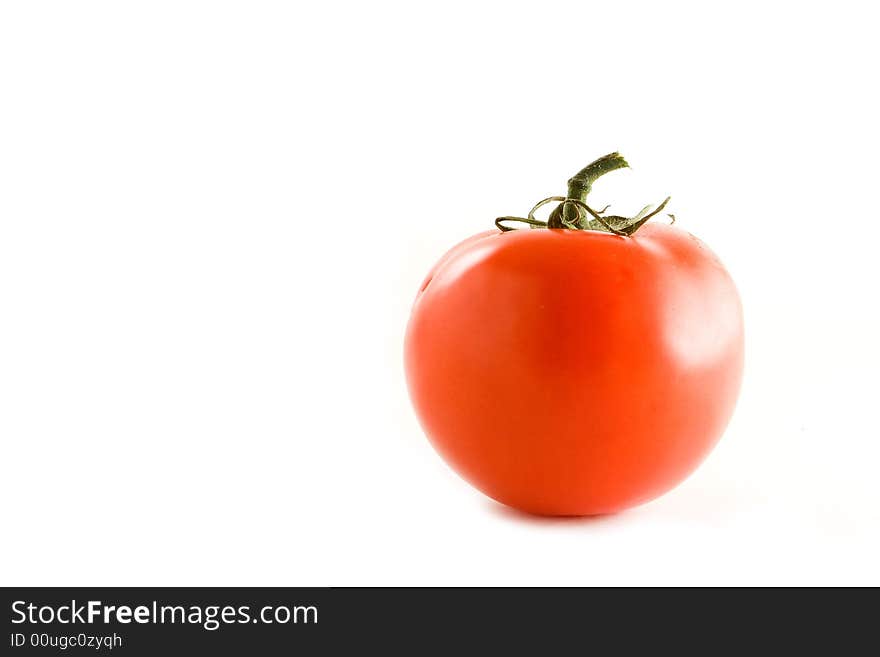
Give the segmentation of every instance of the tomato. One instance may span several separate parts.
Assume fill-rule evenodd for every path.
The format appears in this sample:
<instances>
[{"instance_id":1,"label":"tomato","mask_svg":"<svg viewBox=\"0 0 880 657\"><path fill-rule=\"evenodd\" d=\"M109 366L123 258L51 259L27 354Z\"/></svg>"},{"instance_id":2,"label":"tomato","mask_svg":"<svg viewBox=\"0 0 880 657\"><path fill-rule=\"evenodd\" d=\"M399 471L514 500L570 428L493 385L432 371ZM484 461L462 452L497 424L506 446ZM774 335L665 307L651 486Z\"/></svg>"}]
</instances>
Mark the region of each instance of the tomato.
<instances>
[{"instance_id":1,"label":"tomato","mask_svg":"<svg viewBox=\"0 0 880 657\"><path fill-rule=\"evenodd\" d=\"M446 254L426 278L414 304L405 339L405 367L409 390L419 420L435 449L465 479L494 500L530 513L552 515L586 515L612 513L645 502L669 490L691 473L717 442L731 417L741 382L744 344L742 308L734 283L718 258L696 237L671 225L649 222L629 237L592 230L557 229L494 231L473 236Z\"/></svg>"}]
</instances>

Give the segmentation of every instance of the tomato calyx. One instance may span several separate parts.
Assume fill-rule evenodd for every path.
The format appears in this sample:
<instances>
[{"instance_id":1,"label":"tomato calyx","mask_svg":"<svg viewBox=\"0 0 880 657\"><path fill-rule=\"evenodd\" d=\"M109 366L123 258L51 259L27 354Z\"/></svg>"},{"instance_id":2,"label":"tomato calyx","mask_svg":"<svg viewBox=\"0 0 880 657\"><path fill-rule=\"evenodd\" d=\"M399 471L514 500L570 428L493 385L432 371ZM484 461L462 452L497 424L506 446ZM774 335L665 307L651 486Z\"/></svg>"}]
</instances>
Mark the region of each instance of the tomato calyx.
<instances>
[{"instance_id":1,"label":"tomato calyx","mask_svg":"<svg viewBox=\"0 0 880 657\"><path fill-rule=\"evenodd\" d=\"M655 208L651 205L647 205L633 217L605 214L609 206L597 211L590 207L586 201L594 183L599 177L617 169L630 167L625 159L617 151L596 159L568 180L567 196L552 196L539 201L529 212L527 217L503 216L496 219L495 224L503 233L516 229L503 223L512 221L527 224L531 228L590 230L606 232L621 236L631 236L650 219L660 213L670 200L669 196ZM549 216L547 222L537 219L534 213L543 206L552 202L558 203ZM675 221L674 215L668 214L670 218Z\"/></svg>"}]
</instances>

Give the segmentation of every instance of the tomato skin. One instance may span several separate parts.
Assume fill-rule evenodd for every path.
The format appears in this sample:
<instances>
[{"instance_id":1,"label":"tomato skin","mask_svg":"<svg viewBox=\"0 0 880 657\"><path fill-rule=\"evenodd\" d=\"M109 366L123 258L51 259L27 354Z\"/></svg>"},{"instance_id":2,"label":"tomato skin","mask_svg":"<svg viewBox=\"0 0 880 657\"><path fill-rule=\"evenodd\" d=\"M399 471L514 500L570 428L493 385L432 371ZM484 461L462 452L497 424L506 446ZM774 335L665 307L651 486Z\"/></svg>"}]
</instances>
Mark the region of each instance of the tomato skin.
<instances>
[{"instance_id":1,"label":"tomato skin","mask_svg":"<svg viewBox=\"0 0 880 657\"><path fill-rule=\"evenodd\" d=\"M586 515L612 513L647 501L674 487L697 467L720 437L732 413L740 386L743 363L743 324L741 304L733 282L716 256L694 236L668 225L648 223L631 238L593 231L535 230L484 233L464 241L445 255L423 284L414 305L405 340L405 362L408 387L418 417L433 446L460 475L490 497L523 511L546 515Z\"/></svg>"}]
</instances>

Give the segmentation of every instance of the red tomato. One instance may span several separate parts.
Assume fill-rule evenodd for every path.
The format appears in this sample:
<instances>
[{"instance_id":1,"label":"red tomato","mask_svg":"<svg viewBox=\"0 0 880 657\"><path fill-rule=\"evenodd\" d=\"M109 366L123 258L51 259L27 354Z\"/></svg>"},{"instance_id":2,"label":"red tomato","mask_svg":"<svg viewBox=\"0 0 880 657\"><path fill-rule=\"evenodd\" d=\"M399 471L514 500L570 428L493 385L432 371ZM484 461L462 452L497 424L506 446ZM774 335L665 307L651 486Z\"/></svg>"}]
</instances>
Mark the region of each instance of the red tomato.
<instances>
[{"instance_id":1,"label":"red tomato","mask_svg":"<svg viewBox=\"0 0 880 657\"><path fill-rule=\"evenodd\" d=\"M735 405L743 368L743 321L740 301L732 280L718 258L693 235L664 224L648 223L630 238L589 230L522 230L482 233L465 241L446 254L427 277L415 302L406 336L405 357L408 386L418 417L435 448L460 475L493 499L527 512L551 515L585 515L611 513L651 500L679 483L704 459L724 430Z\"/></svg>"}]
</instances>

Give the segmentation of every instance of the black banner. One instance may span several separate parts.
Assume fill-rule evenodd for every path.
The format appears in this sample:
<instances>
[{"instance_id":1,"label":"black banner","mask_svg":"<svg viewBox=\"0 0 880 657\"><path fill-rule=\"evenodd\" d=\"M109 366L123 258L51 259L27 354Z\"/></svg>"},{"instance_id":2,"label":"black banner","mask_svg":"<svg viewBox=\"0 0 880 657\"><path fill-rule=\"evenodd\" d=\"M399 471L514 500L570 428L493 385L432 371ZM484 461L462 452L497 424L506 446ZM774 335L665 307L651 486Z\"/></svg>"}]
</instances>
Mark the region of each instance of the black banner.
<instances>
[{"instance_id":1,"label":"black banner","mask_svg":"<svg viewBox=\"0 0 880 657\"><path fill-rule=\"evenodd\" d=\"M210 588L2 588L5 625L2 654L67 654L178 655L225 653L242 654L343 654L392 649L412 654L441 649L467 654L477 648L531 650L539 654L576 651L589 654L627 653L650 647L712 654L720 647L760 652L769 648L788 649L804 640L814 649L824 646L838 654L843 647L859 648L874 645L871 629L876 611L876 591L653 589L445 589Z\"/></svg>"}]
</instances>

